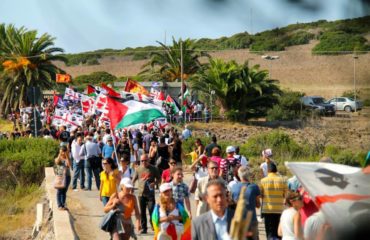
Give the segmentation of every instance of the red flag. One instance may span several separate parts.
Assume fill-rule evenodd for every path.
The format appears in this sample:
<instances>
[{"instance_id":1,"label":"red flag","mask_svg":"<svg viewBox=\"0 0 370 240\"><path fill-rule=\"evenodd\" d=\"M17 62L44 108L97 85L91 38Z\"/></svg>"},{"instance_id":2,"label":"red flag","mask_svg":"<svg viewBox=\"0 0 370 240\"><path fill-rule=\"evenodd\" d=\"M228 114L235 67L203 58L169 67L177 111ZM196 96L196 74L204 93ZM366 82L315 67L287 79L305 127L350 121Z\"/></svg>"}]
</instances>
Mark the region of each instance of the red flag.
<instances>
[{"instance_id":1,"label":"red flag","mask_svg":"<svg viewBox=\"0 0 370 240\"><path fill-rule=\"evenodd\" d=\"M87 87L87 94L89 95L97 93L96 92L95 88L93 86L89 85Z\"/></svg>"},{"instance_id":2,"label":"red flag","mask_svg":"<svg viewBox=\"0 0 370 240\"><path fill-rule=\"evenodd\" d=\"M58 102L59 98L55 93L55 92L54 90L53 97L53 105L56 106Z\"/></svg>"},{"instance_id":3,"label":"red flag","mask_svg":"<svg viewBox=\"0 0 370 240\"><path fill-rule=\"evenodd\" d=\"M113 129L114 129L123 118L126 114L128 110L128 107L116 100L110 97L107 97L107 105L109 109L114 109L114 111L109 111L108 114L110 121L112 130Z\"/></svg>"},{"instance_id":4,"label":"red flag","mask_svg":"<svg viewBox=\"0 0 370 240\"><path fill-rule=\"evenodd\" d=\"M156 99L162 101L166 100L165 99L164 93L161 91L160 92Z\"/></svg>"},{"instance_id":5,"label":"red flag","mask_svg":"<svg viewBox=\"0 0 370 240\"><path fill-rule=\"evenodd\" d=\"M116 97L121 97L121 94L116 92L115 90L107 86L106 84L102 83L101 85L103 89L105 89L108 93L108 95Z\"/></svg>"}]
</instances>

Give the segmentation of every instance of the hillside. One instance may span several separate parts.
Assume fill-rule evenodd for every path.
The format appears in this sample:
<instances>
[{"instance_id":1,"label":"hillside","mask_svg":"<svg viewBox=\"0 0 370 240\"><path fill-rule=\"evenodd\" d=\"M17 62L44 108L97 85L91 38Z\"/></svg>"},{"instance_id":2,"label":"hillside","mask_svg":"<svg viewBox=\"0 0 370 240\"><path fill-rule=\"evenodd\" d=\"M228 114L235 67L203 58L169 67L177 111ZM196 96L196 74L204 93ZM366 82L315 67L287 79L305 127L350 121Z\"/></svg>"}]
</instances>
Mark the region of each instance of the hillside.
<instances>
[{"instance_id":1,"label":"hillside","mask_svg":"<svg viewBox=\"0 0 370 240\"><path fill-rule=\"evenodd\" d=\"M307 94L321 95L327 98L341 95L343 91L353 89L354 69L354 60L352 55L313 55L311 51L318 41L313 39L309 44L289 47L284 51L278 52L266 52L265 55L276 55L281 58L273 61L262 59L260 54L251 53L248 49L219 51L209 53L213 57L228 60L233 59L240 63L249 60L250 64L260 64L262 69L269 69L272 79L278 79L283 87L305 92ZM100 65L86 66L81 65L77 66L66 66L60 62L58 65L74 77L81 75L99 71L105 71L117 76L134 76L140 72L141 66L145 64L147 60L141 60L133 61L129 60L125 57L116 56L114 57L104 57L99 60ZM363 90L362 92L370 95L370 73L369 69L370 53L365 54L361 54L356 61L356 87Z\"/></svg>"},{"instance_id":2,"label":"hillside","mask_svg":"<svg viewBox=\"0 0 370 240\"><path fill-rule=\"evenodd\" d=\"M235 60L240 63L248 60L252 65L259 64L261 68L269 70L272 78L280 81L282 87L305 92L309 95L321 95L328 98L341 95L344 91L353 89L355 79L357 89L361 89L361 96L370 100L370 73L368 69L370 57L370 47L369 43L370 37L370 16L360 18L341 20L330 22L322 20L316 22L292 24L282 28L278 28L251 35L245 32L217 39L200 39L194 42L198 49L207 50L212 57L228 60ZM106 49L85 53L66 55L68 59L67 65L58 62L58 66L74 77L100 71L105 71L118 77L127 76L135 76L141 71L141 67L147 62L149 52L160 48L153 46L136 48L128 48L121 50ZM261 55L269 55L280 56L275 61L262 59ZM357 60L353 59L353 50L359 53Z\"/></svg>"}]
</instances>

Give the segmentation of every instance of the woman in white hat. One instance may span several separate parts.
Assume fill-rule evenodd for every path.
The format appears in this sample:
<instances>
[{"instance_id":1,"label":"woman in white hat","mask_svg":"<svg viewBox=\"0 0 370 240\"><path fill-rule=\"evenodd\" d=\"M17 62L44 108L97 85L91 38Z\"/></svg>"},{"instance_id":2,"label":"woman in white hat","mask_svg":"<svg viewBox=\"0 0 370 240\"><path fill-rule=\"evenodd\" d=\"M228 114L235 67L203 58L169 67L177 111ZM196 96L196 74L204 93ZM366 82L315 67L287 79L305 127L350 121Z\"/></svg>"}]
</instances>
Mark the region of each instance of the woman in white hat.
<instances>
[{"instance_id":1,"label":"woman in white hat","mask_svg":"<svg viewBox=\"0 0 370 240\"><path fill-rule=\"evenodd\" d=\"M108 202L104 208L104 212L106 213L113 209L117 209L117 208L121 210L121 217L122 225L118 224L116 228L111 232L111 236L113 240L129 239L131 237L135 237L134 228L133 221L132 223L131 216L135 210L136 224L138 232L140 229L140 213L136 197L132 194L133 184L130 178L123 178L120 182L120 187L121 191L117 194L116 192L111 196Z\"/></svg>"},{"instance_id":2,"label":"woman in white hat","mask_svg":"<svg viewBox=\"0 0 370 240\"><path fill-rule=\"evenodd\" d=\"M160 198L159 203L153 212L152 220L155 233L154 239L160 240L163 239L169 239L176 240L181 239L181 235L183 234L184 230L184 226L182 222L183 218L180 211L178 204L176 204L174 199L172 195L172 186L168 183L164 183L159 187L160 193Z\"/></svg>"}]
</instances>

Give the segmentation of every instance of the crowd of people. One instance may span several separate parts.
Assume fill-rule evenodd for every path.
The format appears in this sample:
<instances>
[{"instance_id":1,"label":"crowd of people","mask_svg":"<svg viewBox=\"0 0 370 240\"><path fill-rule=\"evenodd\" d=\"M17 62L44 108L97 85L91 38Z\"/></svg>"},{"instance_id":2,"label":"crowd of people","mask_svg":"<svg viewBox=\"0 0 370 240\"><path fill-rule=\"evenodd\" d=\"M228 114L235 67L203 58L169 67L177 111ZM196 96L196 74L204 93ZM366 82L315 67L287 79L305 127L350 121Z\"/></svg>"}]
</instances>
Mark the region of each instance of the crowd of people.
<instances>
[{"instance_id":1,"label":"crowd of people","mask_svg":"<svg viewBox=\"0 0 370 240\"><path fill-rule=\"evenodd\" d=\"M249 211L253 214L244 239L259 239L258 225L263 221L267 239L334 239L330 226L319 208L295 176L289 179L278 172L277 163L273 158L272 149L263 149L261 153L260 179L257 183L251 177L252 172L248 157L241 154L239 146L229 146L224 150L217 142L217 138L214 134L208 143L203 143L200 139L196 139L192 152L183 153L182 143L192 137L192 133L187 125L181 133L174 127L156 128L149 125L112 131L108 128L100 127L92 121L69 132L65 127L45 127L41 132L42 137L54 139L60 142L59 154L55 160L55 174L64 177L64 187L58 189L56 198L59 210L63 211L68 210L66 200L69 187L74 191L91 191L94 184L99 192L98 198L101 202L103 211L107 213L113 210L119 210L119 217L110 233L112 239L122 239L137 238L137 234L147 234L150 227L154 232L156 239L193 239L230 239L228 234L242 187L246 188L244 196L246 203L243 215ZM191 169L193 176L192 180L188 185L184 180L184 171ZM190 156L192 164L187 169L183 163L186 156ZM40 112L48 111L48 101L40 108ZM196 210L192 211L190 201L194 197ZM24 135L14 133L9 138L16 139ZM322 158L321 162L332 162L330 158ZM135 224L131 218L135 215ZM159 193L156 199L156 189ZM23 127L27 131L27 124Z\"/></svg>"},{"instance_id":2,"label":"crowd of people","mask_svg":"<svg viewBox=\"0 0 370 240\"><path fill-rule=\"evenodd\" d=\"M247 204L244 209L253 213L251 222L246 235L246 239L259 239L258 224L264 221L267 239L318 239L318 235L325 236L326 222L313 201L295 177L288 179L278 173L271 149L263 149L261 156L262 162L260 168L261 180L257 183L251 182L251 171L247 157L240 154L239 146L229 146L224 150L226 154L223 157L223 150L217 142L216 136L212 136L210 143L203 144L199 138L195 140L193 151L189 153L182 153L182 141L187 141L192 134L187 126L180 134L174 127L149 130L144 124L141 129L134 129L111 132L110 129L103 130L92 127L85 131L81 128L69 133L62 126L57 133L60 143L60 153L55 162L59 169L65 167L67 171L57 170L66 174L66 188L57 190L57 200L59 209L68 210L65 202L68 186L72 181L72 191L91 191L93 178L105 213L113 209L120 209L121 215L120 223L111 232L112 239L127 239L135 237L137 233L146 234L149 228L153 228L156 237L167 235L174 239L180 239L185 232L183 218L191 219L191 239L226 239L242 187L246 187L245 197ZM190 184L184 183L184 171L183 158L186 154L193 160L190 168L193 173L193 179ZM196 210L192 212L190 199L193 193ZM135 225L131 219L132 214L136 217ZM159 196L156 200L156 189L159 189Z\"/></svg>"}]
</instances>

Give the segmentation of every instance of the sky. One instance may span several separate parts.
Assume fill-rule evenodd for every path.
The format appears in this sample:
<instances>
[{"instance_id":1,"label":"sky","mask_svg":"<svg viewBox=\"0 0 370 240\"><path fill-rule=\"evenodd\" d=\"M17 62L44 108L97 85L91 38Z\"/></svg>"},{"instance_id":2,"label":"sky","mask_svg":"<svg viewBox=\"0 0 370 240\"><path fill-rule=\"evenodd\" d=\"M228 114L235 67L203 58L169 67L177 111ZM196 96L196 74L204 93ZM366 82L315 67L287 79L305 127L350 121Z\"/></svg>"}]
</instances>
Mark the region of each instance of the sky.
<instances>
[{"instance_id":1,"label":"sky","mask_svg":"<svg viewBox=\"0 0 370 240\"><path fill-rule=\"evenodd\" d=\"M13 0L0 2L0 23L13 24L17 27L23 26L29 29L37 29L39 34L47 33L56 38L55 45L64 49L66 53L73 53L107 48L116 49L152 45L157 45L156 41L170 43L172 37L197 39L202 38L217 38L243 32L255 33L278 27L283 27L289 24L316 21L321 19L333 20L358 17L370 14L370 0L215 0L62 0Z\"/></svg>"}]
</instances>

